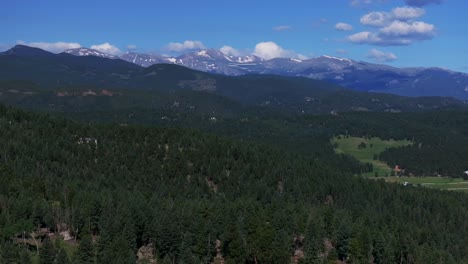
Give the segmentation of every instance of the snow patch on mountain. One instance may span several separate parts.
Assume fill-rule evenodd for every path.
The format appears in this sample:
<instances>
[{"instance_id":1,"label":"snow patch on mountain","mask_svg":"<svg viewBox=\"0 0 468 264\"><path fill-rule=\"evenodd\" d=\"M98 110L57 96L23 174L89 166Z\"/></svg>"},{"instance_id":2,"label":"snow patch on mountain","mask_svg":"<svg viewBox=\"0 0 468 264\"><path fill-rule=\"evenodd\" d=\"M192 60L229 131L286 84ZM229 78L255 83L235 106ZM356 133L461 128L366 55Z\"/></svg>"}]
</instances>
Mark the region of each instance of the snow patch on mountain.
<instances>
[{"instance_id":1,"label":"snow patch on mountain","mask_svg":"<svg viewBox=\"0 0 468 264\"><path fill-rule=\"evenodd\" d=\"M93 49L85 48L76 48L74 49L69 49L64 51L64 53L65 53L77 56L93 56L107 58L114 59L119 57L112 55L98 51Z\"/></svg>"}]
</instances>

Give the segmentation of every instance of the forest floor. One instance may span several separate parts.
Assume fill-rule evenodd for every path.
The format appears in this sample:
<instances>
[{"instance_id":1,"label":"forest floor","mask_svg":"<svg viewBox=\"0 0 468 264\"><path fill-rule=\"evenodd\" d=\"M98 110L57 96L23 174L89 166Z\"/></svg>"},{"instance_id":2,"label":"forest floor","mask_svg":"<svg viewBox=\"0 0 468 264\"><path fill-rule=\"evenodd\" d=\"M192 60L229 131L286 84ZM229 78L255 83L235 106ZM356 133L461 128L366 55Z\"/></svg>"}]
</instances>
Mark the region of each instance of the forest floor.
<instances>
[{"instance_id":1,"label":"forest floor","mask_svg":"<svg viewBox=\"0 0 468 264\"><path fill-rule=\"evenodd\" d=\"M371 163L373 166L373 171L368 173L363 174L363 176L375 179L383 179L387 182L391 182L404 184L406 182L414 185L446 190L452 190L468 192L468 182L460 178L437 177L429 176L406 177L400 176L392 176L392 169L384 162L378 160L374 160L374 156L379 154L387 148L390 148L404 146L412 144L412 142L407 140L384 140L377 138L346 137L341 135L332 139L332 144L334 144L336 152L350 155L364 163Z\"/></svg>"}]
</instances>

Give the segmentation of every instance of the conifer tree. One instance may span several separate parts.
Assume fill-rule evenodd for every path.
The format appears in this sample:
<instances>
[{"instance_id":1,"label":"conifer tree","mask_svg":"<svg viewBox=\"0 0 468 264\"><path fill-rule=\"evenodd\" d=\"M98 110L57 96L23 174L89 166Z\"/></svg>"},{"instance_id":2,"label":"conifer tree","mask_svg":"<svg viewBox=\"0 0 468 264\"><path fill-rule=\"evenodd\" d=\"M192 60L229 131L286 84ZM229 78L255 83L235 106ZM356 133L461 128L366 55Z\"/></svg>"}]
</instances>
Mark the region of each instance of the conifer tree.
<instances>
[{"instance_id":1,"label":"conifer tree","mask_svg":"<svg viewBox=\"0 0 468 264\"><path fill-rule=\"evenodd\" d=\"M56 263L59 264L70 264L70 260L64 248L60 248L57 255L56 259Z\"/></svg>"},{"instance_id":2,"label":"conifer tree","mask_svg":"<svg viewBox=\"0 0 468 264\"><path fill-rule=\"evenodd\" d=\"M39 264L54 264L56 253L54 246L52 242L49 238L46 238L43 243L41 249L40 247L39 256Z\"/></svg>"},{"instance_id":3,"label":"conifer tree","mask_svg":"<svg viewBox=\"0 0 468 264\"><path fill-rule=\"evenodd\" d=\"M23 250L20 254L20 259L19 263L22 264L32 264L32 261L30 256L28 250Z\"/></svg>"},{"instance_id":4,"label":"conifer tree","mask_svg":"<svg viewBox=\"0 0 468 264\"><path fill-rule=\"evenodd\" d=\"M93 264L94 262L94 255L95 255L94 251L94 247L92 242L91 235L87 234L85 234L79 243L77 251L75 255L75 259L74 263L77 264Z\"/></svg>"},{"instance_id":5,"label":"conifer tree","mask_svg":"<svg viewBox=\"0 0 468 264\"><path fill-rule=\"evenodd\" d=\"M303 263L306 264L315 264L322 263L322 261L319 256L320 255L323 242L322 241L322 233L318 225L319 224L314 221L309 226L306 232L305 237L305 244L304 248L305 258Z\"/></svg>"}]
</instances>

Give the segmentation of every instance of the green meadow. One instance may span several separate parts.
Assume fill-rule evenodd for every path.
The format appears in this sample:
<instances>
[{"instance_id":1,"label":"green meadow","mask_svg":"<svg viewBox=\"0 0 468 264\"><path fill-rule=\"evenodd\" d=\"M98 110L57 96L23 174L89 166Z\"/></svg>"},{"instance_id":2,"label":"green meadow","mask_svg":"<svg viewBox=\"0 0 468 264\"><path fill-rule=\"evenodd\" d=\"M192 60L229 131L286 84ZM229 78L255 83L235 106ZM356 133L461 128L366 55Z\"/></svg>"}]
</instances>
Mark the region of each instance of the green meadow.
<instances>
[{"instance_id":1,"label":"green meadow","mask_svg":"<svg viewBox=\"0 0 468 264\"><path fill-rule=\"evenodd\" d=\"M374 160L374 156L379 154L388 148L391 148L409 145L413 143L408 140L383 140L379 138L375 137L371 138L353 137L338 136L333 139L332 143L336 146L335 151L339 153L347 154L352 156L358 160L364 163L370 163L373 165L374 171L369 173L364 174L364 176L375 176L375 172L379 176L391 176L392 169L384 162L378 160ZM359 145L364 143L366 145L360 145L363 147L359 147Z\"/></svg>"},{"instance_id":2,"label":"green meadow","mask_svg":"<svg viewBox=\"0 0 468 264\"><path fill-rule=\"evenodd\" d=\"M373 166L373 171L368 173L363 174L363 176L375 179L384 179L384 181L404 184L405 182L410 183L416 186L421 186L445 190L463 191L468 193L468 182L460 178L436 177L428 176L408 177L392 176L392 169L384 162L378 160L374 160L374 156L379 154L388 148L404 146L412 144L412 142L408 140L385 140L375 137L371 138L353 137L348 137L340 135L332 140L332 144L334 144L336 152L349 155L364 163L371 163Z\"/></svg>"}]
</instances>

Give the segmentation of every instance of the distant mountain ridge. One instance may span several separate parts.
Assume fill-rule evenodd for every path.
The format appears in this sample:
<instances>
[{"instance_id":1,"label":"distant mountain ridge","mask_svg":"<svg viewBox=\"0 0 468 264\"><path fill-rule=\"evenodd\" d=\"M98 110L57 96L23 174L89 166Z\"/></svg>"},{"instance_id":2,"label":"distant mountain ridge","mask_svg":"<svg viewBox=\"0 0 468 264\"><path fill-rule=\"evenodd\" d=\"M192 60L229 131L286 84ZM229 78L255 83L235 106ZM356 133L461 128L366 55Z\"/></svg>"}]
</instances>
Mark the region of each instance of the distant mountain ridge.
<instances>
[{"instance_id":1,"label":"distant mountain ridge","mask_svg":"<svg viewBox=\"0 0 468 264\"><path fill-rule=\"evenodd\" d=\"M207 49L183 54L177 57L168 57L160 55L128 52L118 56L97 54L92 50L84 52L85 48L64 51L67 53L78 56L97 56L109 58L117 58L145 67L157 64L166 63L179 65L206 72L235 76L249 74L272 74L286 76L304 77L329 81L354 90L389 93L406 96L448 96L468 101L468 74L437 68L401 68L329 56L324 56L303 60L287 58L277 58L265 60L253 55L243 56L231 56L214 49ZM82 50L80 54L77 50Z\"/></svg>"},{"instance_id":2,"label":"distant mountain ridge","mask_svg":"<svg viewBox=\"0 0 468 264\"><path fill-rule=\"evenodd\" d=\"M310 114L335 113L353 111L383 111L387 112L428 111L439 109L466 108L468 104L452 98L440 97L411 98L379 93L371 93L347 89L329 82L302 77L295 77L266 74L251 74L239 76L229 76L209 73L174 64L157 64L145 67L119 59L93 56L76 56L66 53L56 54L23 46L19 46L0 54L0 101L7 103L15 102L30 107L38 104L38 98L46 107L61 105L63 100L70 100L63 108L73 107L83 100L88 102L90 106L98 103L91 99L112 94L125 96L112 96L104 100L113 101L114 107L121 105L141 106L154 103L158 107L169 104L166 102L146 100L156 93L164 95L188 91L202 95L197 98L210 97L208 104L215 105L221 96L241 105L264 108L272 108L291 113ZM204 52L200 51L196 56L212 60L222 57L233 64L238 63L239 58L231 57L217 51ZM195 64L191 57L179 58L182 62ZM245 60L264 62L253 57ZM244 62L245 67L256 63ZM325 57L317 59L326 61L331 59ZM277 60L271 60L267 63L277 63ZM177 105L175 99L169 103ZM290 64L297 62L287 59ZM344 63L354 63L349 60ZM336 70L341 65L335 65ZM342 62L332 58L333 61ZM196 101L191 106L197 105Z\"/></svg>"},{"instance_id":3,"label":"distant mountain ridge","mask_svg":"<svg viewBox=\"0 0 468 264\"><path fill-rule=\"evenodd\" d=\"M63 52L65 53L77 56L93 56L106 58L115 59L119 58L119 56L116 56L98 51L94 49L84 48L77 48L73 49L69 49Z\"/></svg>"}]
</instances>

